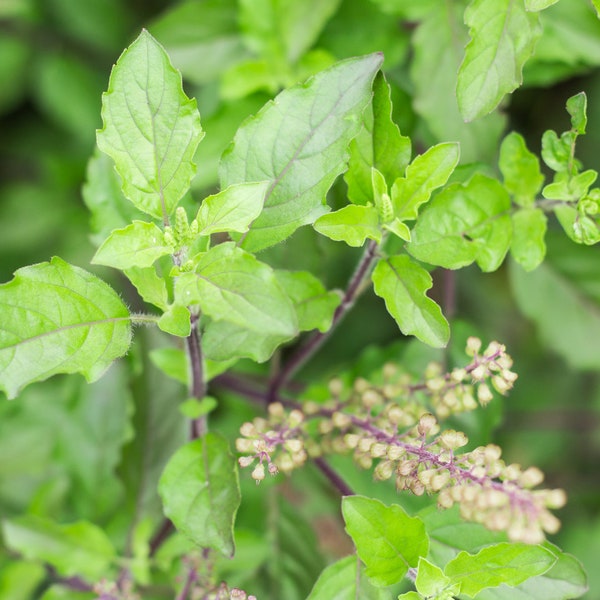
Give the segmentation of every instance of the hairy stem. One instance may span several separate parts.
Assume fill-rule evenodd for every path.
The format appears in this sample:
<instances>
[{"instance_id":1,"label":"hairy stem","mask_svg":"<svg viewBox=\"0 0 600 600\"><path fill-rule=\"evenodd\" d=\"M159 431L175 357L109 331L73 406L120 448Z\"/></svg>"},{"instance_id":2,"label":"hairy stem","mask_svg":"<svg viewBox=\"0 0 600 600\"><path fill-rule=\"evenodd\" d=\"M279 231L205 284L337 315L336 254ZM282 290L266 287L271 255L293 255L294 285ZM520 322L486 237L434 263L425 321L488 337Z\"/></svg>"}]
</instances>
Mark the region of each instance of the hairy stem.
<instances>
[{"instance_id":1,"label":"hairy stem","mask_svg":"<svg viewBox=\"0 0 600 600\"><path fill-rule=\"evenodd\" d=\"M317 332L307 339L305 343L299 347L273 379L269 387L268 399L269 403L275 402L280 391L297 371L317 352L334 331L347 312L351 309L362 290L362 284L370 274L377 256L378 243L370 240L356 269L350 280L341 302L335 311L330 329L325 332Z\"/></svg>"}]
</instances>

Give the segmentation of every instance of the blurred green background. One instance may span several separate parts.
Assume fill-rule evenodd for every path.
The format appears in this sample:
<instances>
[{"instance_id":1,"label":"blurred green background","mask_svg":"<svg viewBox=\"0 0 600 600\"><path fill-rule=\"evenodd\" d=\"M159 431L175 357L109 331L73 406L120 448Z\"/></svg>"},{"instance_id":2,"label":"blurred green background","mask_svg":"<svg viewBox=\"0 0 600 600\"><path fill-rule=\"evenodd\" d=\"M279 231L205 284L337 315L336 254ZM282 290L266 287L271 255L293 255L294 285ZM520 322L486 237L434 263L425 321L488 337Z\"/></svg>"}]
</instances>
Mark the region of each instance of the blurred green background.
<instances>
[{"instance_id":1,"label":"blurred green background","mask_svg":"<svg viewBox=\"0 0 600 600\"><path fill-rule=\"evenodd\" d=\"M436 141L461 140L463 161L495 172L500 138L512 128L524 135L531 149L539 154L541 133L548 128L561 132L570 126L564 106L568 96L583 90L588 96L588 134L579 141L578 156L586 167L600 170L600 22L587 0L561 0L542 14L543 34L524 74L524 86L506 100L503 110L467 126L460 120L453 97L456 70L468 34L461 21L466 2L386 0L308 0L304 2L274 2L267 0L191 0L180 2L135 0L0 0L0 281L8 281L17 268L57 256L86 268L105 227L97 203L92 217L85 203L97 189L81 193L100 120L101 93L107 86L111 66L144 26L163 43L183 75L187 94L196 97L206 135L197 155L198 171L192 194L196 203L217 185L218 158L241 122L285 86L291 85L343 58L375 51L385 52L384 70L392 86L396 121L419 152ZM582 560L590 574L590 599L600 598L600 571L596 568L600 545L600 255L598 247L577 247L550 224L547 261L531 275L510 264L487 276L472 267L453 274L436 273L434 293L454 322L453 347L472 334L506 343L520 377L513 393L494 408L462 424L475 443L491 439L505 448L505 459L545 470L548 485L566 488L570 502L560 515L564 527L553 541ZM122 492L107 484L131 436L130 412L120 390L122 372L115 368L101 386L82 393L80 382L60 379L46 386L34 386L14 403L0 398L0 514L34 513L70 517L79 514L102 524ZM378 299L366 293L340 331L333 336L317 365L303 372L306 378L350 367L364 347L398 343L406 346ZM316 237L304 227L288 242L263 255L274 264L311 269L331 287L342 287L356 260L356 253ZM131 305L140 302L108 269L95 271L119 287ZM344 185L341 181L331 193L331 204L343 203ZM172 422L169 448L175 447L180 425ZM437 355L422 349L421 362ZM235 430L238 421L222 425ZM100 423L107 412L112 420Z\"/></svg>"}]
</instances>

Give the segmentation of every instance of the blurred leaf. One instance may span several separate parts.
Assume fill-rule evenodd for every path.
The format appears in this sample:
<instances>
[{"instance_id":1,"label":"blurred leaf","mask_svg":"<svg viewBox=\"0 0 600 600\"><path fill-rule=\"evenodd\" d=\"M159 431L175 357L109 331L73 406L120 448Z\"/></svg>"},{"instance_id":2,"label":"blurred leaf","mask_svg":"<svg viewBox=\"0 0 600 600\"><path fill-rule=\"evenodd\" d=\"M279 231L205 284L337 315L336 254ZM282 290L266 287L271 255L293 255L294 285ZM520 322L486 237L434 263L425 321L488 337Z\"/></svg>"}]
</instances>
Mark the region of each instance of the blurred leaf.
<instances>
[{"instance_id":1,"label":"blurred leaf","mask_svg":"<svg viewBox=\"0 0 600 600\"><path fill-rule=\"evenodd\" d=\"M586 113L587 109L587 98L585 92L581 92L567 99L566 108L571 117L571 121L572 129L581 135L586 133L587 117Z\"/></svg>"},{"instance_id":2,"label":"blurred leaf","mask_svg":"<svg viewBox=\"0 0 600 600\"><path fill-rule=\"evenodd\" d=\"M49 14L50 20L55 28L59 31L89 47L109 53L118 52L127 39L133 20L128 3L118 0L88 0L84 3L74 2L67 0L45 0L44 8Z\"/></svg>"},{"instance_id":3,"label":"blurred leaf","mask_svg":"<svg viewBox=\"0 0 600 600\"><path fill-rule=\"evenodd\" d=\"M149 335L157 336L153 331L137 331L136 340L131 353L141 354L142 370L136 375L132 377L130 385L134 408L131 425L136 435L124 446L118 472L125 488L125 492L121 511L126 517L130 530L134 530L137 523L144 518L151 517L157 521L163 516L156 490L160 476L168 459L185 442L188 432L188 424L174 404L174 398L185 398L182 386L169 378L165 378L163 373L157 370L147 356L149 349Z\"/></svg>"},{"instance_id":4,"label":"blurred leaf","mask_svg":"<svg viewBox=\"0 0 600 600\"><path fill-rule=\"evenodd\" d=\"M542 262L546 253L545 237L547 225L547 218L541 209L533 208L522 208L511 215L513 230L510 252L514 259L522 266L525 271L531 271L538 267Z\"/></svg>"},{"instance_id":5,"label":"blurred leaf","mask_svg":"<svg viewBox=\"0 0 600 600\"><path fill-rule=\"evenodd\" d=\"M216 194L204 199L197 216L199 235L209 235L213 233L234 231L243 233L247 231L251 223L262 211L264 199L268 184L264 183L250 183L233 185Z\"/></svg>"},{"instance_id":6,"label":"blurred leaf","mask_svg":"<svg viewBox=\"0 0 600 600\"><path fill-rule=\"evenodd\" d=\"M559 353L572 367L582 369L596 369L600 364L600 357L597 350L597 341L600 337L600 290L597 284L597 253L588 248L582 248L563 238L555 235L547 237L548 251L547 259L534 271L527 274L520 268L511 268L509 272L514 296L521 311L536 324L539 336L546 347ZM573 270L567 266L576 265Z\"/></svg>"},{"instance_id":7,"label":"blurred leaf","mask_svg":"<svg viewBox=\"0 0 600 600\"><path fill-rule=\"evenodd\" d=\"M417 219L419 207L428 201L433 191L445 184L459 162L459 145L455 143L443 143L429 148L426 152L415 157L406 170L406 175L395 180L391 190L391 198L394 205L394 215L401 220Z\"/></svg>"},{"instance_id":8,"label":"blurred leaf","mask_svg":"<svg viewBox=\"0 0 600 600\"><path fill-rule=\"evenodd\" d=\"M241 246L252 251L263 249L285 239L302 225L311 223L327 210L324 204L324 196L346 164L346 146L358 131L358 118L371 96L371 83L381 64L381 56L376 54L344 61L317 75L306 84L285 91L239 128L231 146L224 154L221 166L221 187L242 182L267 180L271 182L265 201L265 209L245 236ZM293 202L293 213L287 207Z\"/></svg>"},{"instance_id":9,"label":"blurred leaf","mask_svg":"<svg viewBox=\"0 0 600 600\"><path fill-rule=\"evenodd\" d=\"M471 123L465 123L459 109L456 94L456 75L464 56L464 47L469 39L463 21L465 2L434 4L426 13L426 17L419 25L413 36L414 58L410 66L410 75L414 85L414 108L423 119L433 135L433 142L455 141L460 143L461 159L464 163L492 159L496 156L499 140L505 125L505 118L497 112Z\"/></svg>"},{"instance_id":10,"label":"blurred leaf","mask_svg":"<svg viewBox=\"0 0 600 600\"><path fill-rule=\"evenodd\" d=\"M525 0L525 9L528 11L540 11L545 9L555 3L559 0Z\"/></svg>"},{"instance_id":11,"label":"blurred leaf","mask_svg":"<svg viewBox=\"0 0 600 600\"><path fill-rule=\"evenodd\" d=\"M67 132L71 139L75 139L91 149L94 137L94 132L100 123L98 114L100 106L100 95L103 83L94 70L74 55L47 52L39 54L35 59L36 81L34 98L39 107L54 122Z\"/></svg>"},{"instance_id":12,"label":"blurred leaf","mask_svg":"<svg viewBox=\"0 0 600 600\"><path fill-rule=\"evenodd\" d=\"M315 584L307 600L355 600L359 598L363 600L387 600L391 598L390 592L371 585L367 577L361 574L362 569L359 559L354 556L347 556L328 566L321 574Z\"/></svg>"},{"instance_id":13,"label":"blurred leaf","mask_svg":"<svg viewBox=\"0 0 600 600\"><path fill-rule=\"evenodd\" d=\"M426 295L426 291L432 287L432 279L427 271L415 263L405 254L382 259L378 262L372 275L375 293L384 299L389 313L393 316L402 332L406 335L414 335L423 342L435 347L444 347L449 340L450 332L448 323L442 314L440 307Z\"/></svg>"},{"instance_id":14,"label":"blurred leaf","mask_svg":"<svg viewBox=\"0 0 600 600\"><path fill-rule=\"evenodd\" d=\"M30 600L33 596L36 590L46 577L45 569L38 563L13 560L11 563L0 568L0 598L15 600Z\"/></svg>"},{"instance_id":15,"label":"blurred leaf","mask_svg":"<svg viewBox=\"0 0 600 600\"><path fill-rule=\"evenodd\" d=\"M473 597L483 590L490 587L496 587L503 584L513 587L532 577L545 573L556 561L555 555L540 545L530 545L522 543L506 543L497 544L483 549L474 555L462 552L445 566L444 572L453 582L460 583L461 594Z\"/></svg>"},{"instance_id":16,"label":"blurred leaf","mask_svg":"<svg viewBox=\"0 0 600 600\"><path fill-rule=\"evenodd\" d=\"M452 269L463 267L475 261L483 271L494 271L502 263L511 242L512 226L508 212L510 208L510 199L506 191L497 180L476 173L468 183L448 186L431 201L421 215L412 232L412 240L406 248L418 260Z\"/></svg>"},{"instance_id":17,"label":"blurred leaf","mask_svg":"<svg viewBox=\"0 0 600 600\"><path fill-rule=\"evenodd\" d=\"M364 206L351 204L333 212L322 215L314 222L314 229L321 234L335 241L343 241L350 246L357 247L362 247L367 238L380 242L382 234L379 222L378 210L372 206Z\"/></svg>"},{"instance_id":18,"label":"blurred leaf","mask_svg":"<svg viewBox=\"0 0 600 600\"><path fill-rule=\"evenodd\" d=\"M536 43L542 31L537 13L526 12L523 3L510 0L473 0L465 11L464 17L471 39L465 49L465 56L458 73L457 88L456 92L460 111L466 121L470 121L487 114L494 110L505 95L515 90L522 82L522 67L532 54Z\"/></svg>"},{"instance_id":19,"label":"blurred leaf","mask_svg":"<svg viewBox=\"0 0 600 600\"><path fill-rule=\"evenodd\" d=\"M77 575L94 580L105 577L110 566L115 557L115 550L106 534L99 528L91 523L83 521L66 525L57 524L51 521L31 516L25 516L2 521L2 531L6 546L30 559L37 559L48 563L54 567L59 574L67 577Z\"/></svg>"},{"instance_id":20,"label":"blurred leaf","mask_svg":"<svg viewBox=\"0 0 600 600\"><path fill-rule=\"evenodd\" d=\"M76 591L66 586L57 585L53 585L48 588L40 598L40 600L94 600L97 598L97 594L90 592L82 592Z\"/></svg>"},{"instance_id":21,"label":"blurred leaf","mask_svg":"<svg viewBox=\"0 0 600 600\"><path fill-rule=\"evenodd\" d=\"M188 368L186 354L182 349L176 348L159 348L151 351L149 355L151 361L162 371L167 375L180 382L187 385L188 381Z\"/></svg>"},{"instance_id":22,"label":"blurred leaf","mask_svg":"<svg viewBox=\"0 0 600 600\"><path fill-rule=\"evenodd\" d=\"M152 266L158 258L172 253L175 249L165 243L163 231L153 223L145 222L136 220L125 228L113 231L100 247L92 259L92 264L100 264L124 270L134 267L143 268Z\"/></svg>"},{"instance_id":23,"label":"blurred leaf","mask_svg":"<svg viewBox=\"0 0 600 600\"><path fill-rule=\"evenodd\" d=\"M0 38L0 114L9 112L13 107L17 105L24 93L27 80L27 65L30 59L31 53L31 49L25 41L15 36L3 34Z\"/></svg>"},{"instance_id":24,"label":"blurred leaf","mask_svg":"<svg viewBox=\"0 0 600 600\"><path fill-rule=\"evenodd\" d=\"M204 548L212 548L226 556L232 556L234 551L233 526L240 499L237 464L229 449L229 445L225 439L213 433L208 433L203 438L195 440L180 448L169 461L159 482L159 493L162 499L166 516L172 520L175 526L198 546Z\"/></svg>"},{"instance_id":25,"label":"blurred leaf","mask_svg":"<svg viewBox=\"0 0 600 600\"><path fill-rule=\"evenodd\" d=\"M499 167L504 179L504 185L508 192L514 197L514 201L522 207L532 207L536 196L539 192L544 181L544 177L541 173L538 157L529 151L522 136L516 132L512 132L503 139L500 149Z\"/></svg>"},{"instance_id":26,"label":"blurred leaf","mask_svg":"<svg viewBox=\"0 0 600 600\"><path fill-rule=\"evenodd\" d=\"M582 0L562 0L539 13L543 34L536 45L535 52L524 68L524 78L527 85L549 85L600 64L600 23L590 3Z\"/></svg>"},{"instance_id":27,"label":"blurred leaf","mask_svg":"<svg viewBox=\"0 0 600 600\"><path fill-rule=\"evenodd\" d=\"M233 0L188 0L171 7L148 27L150 31L165 47L173 63L182 73L185 79L195 84L203 84L216 79L231 66L237 63L247 55L238 26L237 3Z\"/></svg>"},{"instance_id":28,"label":"blurred leaf","mask_svg":"<svg viewBox=\"0 0 600 600\"><path fill-rule=\"evenodd\" d=\"M341 0L307 0L300 2L293 0L240 0L239 18L246 42L250 48L260 56L273 59L277 62L282 61L294 63L312 46L328 20L337 10Z\"/></svg>"},{"instance_id":29,"label":"blurred leaf","mask_svg":"<svg viewBox=\"0 0 600 600\"><path fill-rule=\"evenodd\" d=\"M578 598L587 591L586 575L579 561L569 554L564 553L558 548L550 543L544 546L557 557L555 564L542 574L528 579L516 587L510 587L506 585L501 585L497 588L484 590L477 595L477 600L537 600L542 597L546 600L570 600L574 598Z\"/></svg>"},{"instance_id":30,"label":"blurred leaf","mask_svg":"<svg viewBox=\"0 0 600 600\"><path fill-rule=\"evenodd\" d=\"M129 225L134 219L143 220L146 216L125 198L121 190L121 180L116 171L112 160L96 148L88 163L86 177L86 181L83 186L82 193L84 201L91 214L90 227L93 233L92 240L97 245L104 241L112 231Z\"/></svg>"},{"instance_id":31,"label":"blurred leaf","mask_svg":"<svg viewBox=\"0 0 600 600\"><path fill-rule=\"evenodd\" d=\"M383 176L388 186L392 185L395 180L403 174L411 156L411 142L409 138L401 135L399 128L392 120L392 107L390 87L381 72L376 75L373 87L373 100L366 110L363 119L364 126L350 145L350 154L349 167L344 177L348 187L348 197L352 203L363 205L374 202L371 168L376 168Z\"/></svg>"},{"instance_id":32,"label":"blurred leaf","mask_svg":"<svg viewBox=\"0 0 600 600\"><path fill-rule=\"evenodd\" d=\"M32 382L44 380L57 373L82 373L90 382L98 379L111 363L126 352L131 342L130 318L128 311L116 293L105 283L86 271L70 265L55 256L52 261L18 269L12 281L0 286L0 302L4 307L1 313L2 323L0 330L0 386L11 399L25 386Z\"/></svg>"},{"instance_id":33,"label":"blurred leaf","mask_svg":"<svg viewBox=\"0 0 600 600\"><path fill-rule=\"evenodd\" d=\"M123 191L136 207L156 218L167 219L189 187L196 168L191 159L203 135L195 100L188 99L182 89L181 76L171 65L163 48L144 30L132 45L121 55L111 74L108 91L103 94L102 108L103 128L97 135L98 148L113 158L121 178ZM131 107L136 107L135 113L131 113Z\"/></svg>"},{"instance_id":34,"label":"blurred leaf","mask_svg":"<svg viewBox=\"0 0 600 600\"><path fill-rule=\"evenodd\" d=\"M402 61L408 52L409 40L409 32L400 30L397 25L397 21L384 14L374 2L365 2L361 0L342 0L341 6L325 27L317 44L327 49L340 59L379 51L384 53L386 70L392 68ZM352 35L347 34L352 31Z\"/></svg>"},{"instance_id":35,"label":"blurred leaf","mask_svg":"<svg viewBox=\"0 0 600 600\"><path fill-rule=\"evenodd\" d=\"M379 501L361 496L350 496L342 498L342 511L347 531L352 538L357 550L357 554L366 565L366 573L374 585L384 587L398 582L407 574L409 567L417 567L419 557L427 554L429 543L423 522L418 518L409 517L399 505L393 505L388 507Z\"/></svg>"},{"instance_id":36,"label":"blurred leaf","mask_svg":"<svg viewBox=\"0 0 600 600\"><path fill-rule=\"evenodd\" d=\"M200 166L192 183L192 190L203 190L217 186L219 179L218 173L221 156L230 143L241 123L250 115L258 111L268 99L267 95L256 94L231 102L221 102L215 112L208 115L204 114L202 122L206 135L202 142L199 146L194 157L194 162Z\"/></svg>"}]
</instances>

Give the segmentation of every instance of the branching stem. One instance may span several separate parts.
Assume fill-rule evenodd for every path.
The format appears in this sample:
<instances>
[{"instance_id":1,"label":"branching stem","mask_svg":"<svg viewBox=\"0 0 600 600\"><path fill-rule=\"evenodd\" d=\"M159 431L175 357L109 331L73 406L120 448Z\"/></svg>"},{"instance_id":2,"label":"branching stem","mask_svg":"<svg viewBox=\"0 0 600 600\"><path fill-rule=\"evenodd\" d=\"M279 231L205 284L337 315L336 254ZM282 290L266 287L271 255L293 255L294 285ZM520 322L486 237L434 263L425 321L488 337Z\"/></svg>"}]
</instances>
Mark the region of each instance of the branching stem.
<instances>
[{"instance_id":1,"label":"branching stem","mask_svg":"<svg viewBox=\"0 0 600 600\"><path fill-rule=\"evenodd\" d=\"M280 391L297 371L317 352L333 332L346 314L352 307L363 289L363 284L373 268L377 255L379 244L373 240L370 240L353 275L350 280L341 302L335 311L330 329L325 332L317 332L307 339L288 360L283 367L273 379L269 387L268 403L276 402Z\"/></svg>"}]
</instances>

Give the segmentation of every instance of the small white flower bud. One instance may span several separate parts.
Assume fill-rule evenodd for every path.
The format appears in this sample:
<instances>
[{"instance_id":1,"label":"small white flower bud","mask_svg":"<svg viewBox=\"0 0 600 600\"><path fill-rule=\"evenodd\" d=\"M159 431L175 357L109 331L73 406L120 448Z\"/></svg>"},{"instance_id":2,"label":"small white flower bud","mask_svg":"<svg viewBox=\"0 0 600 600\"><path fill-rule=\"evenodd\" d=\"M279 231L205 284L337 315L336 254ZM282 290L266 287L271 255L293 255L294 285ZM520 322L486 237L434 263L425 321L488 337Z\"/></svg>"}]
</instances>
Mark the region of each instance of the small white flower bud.
<instances>
[{"instance_id":1,"label":"small white flower bud","mask_svg":"<svg viewBox=\"0 0 600 600\"><path fill-rule=\"evenodd\" d=\"M249 466L254 462L255 458L256 457L250 456L243 456L238 459L238 464L239 462L240 467L244 468Z\"/></svg>"},{"instance_id":2,"label":"small white flower bud","mask_svg":"<svg viewBox=\"0 0 600 600\"><path fill-rule=\"evenodd\" d=\"M252 478L256 480L257 484L265 478L265 469L264 464L260 463L254 468L254 469L252 473Z\"/></svg>"},{"instance_id":3,"label":"small white flower bud","mask_svg":"<svg viewBox=\"0 0 600 600\"><path fill-rule=\"evenodd\" d=\"M493 395L487 384L483 383L477 387L477 397L479 402L483 407L490 403L493 399Z\"/></svg>"},{"instance_id":4,"label":"small white flower bud","mask_svg":"<svg viewBox=\"0 0 600 600\"><path fill-rule=\"evenodd\" d=\"M482 344L481 340L478 338L472 336L467 339L466 348L466 354L469 356L473 356L477 354L481 348Z\"/></svg>"},{"instance_id":5,"label":"small white flower bud","mask_svg":"<svg viewBox=\"0 0 600 600\"><path fill-rule=\"evenodd\" d=\"M245 437L253 437L257 435L258 433L253 423L249 422L245 422L240 428L240 433Z\"/></svg>"}]
</instances>

